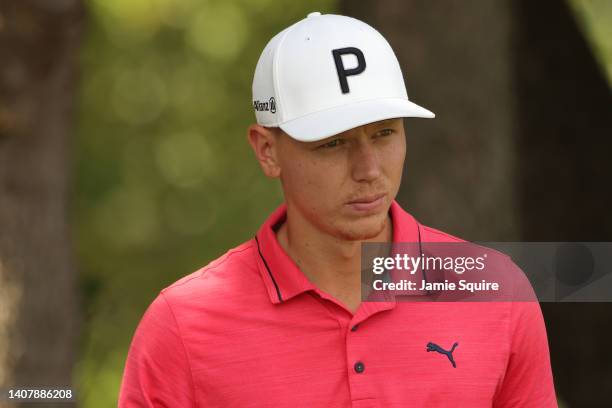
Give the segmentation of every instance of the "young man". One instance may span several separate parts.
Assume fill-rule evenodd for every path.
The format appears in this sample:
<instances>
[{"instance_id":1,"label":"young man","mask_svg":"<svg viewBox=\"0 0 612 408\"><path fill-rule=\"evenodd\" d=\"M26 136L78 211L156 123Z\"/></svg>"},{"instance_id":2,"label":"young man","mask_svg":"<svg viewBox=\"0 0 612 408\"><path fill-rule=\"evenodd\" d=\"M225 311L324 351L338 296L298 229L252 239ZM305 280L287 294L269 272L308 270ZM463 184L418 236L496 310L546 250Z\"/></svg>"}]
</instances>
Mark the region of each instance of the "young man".
<instances>
[{"instance_id":1,"label":"young man","mask_svg":"<svg viewBox=\"0 0 612 408\"><path fill-rule=\"evenodd\" d=\"M407 407L556 407L545 327L538 302L459 303L399 302L393 296L385 301L361 301L360 251L362 242L455 242L459 239L421 225L394 200L400 186L406 148L403 117L434 117L432 113L409 101L396 57L386 40L369 25L348 17L315 13L281 32L267 44L256 67L253 85L253 104L258 122L248 129L248 139L266 176L280 179L286 201L273 212L254 237L194 273L163 289L147 310L136 331L128 354L119 401L120 407Z\"/></svg>"}]
</instances>

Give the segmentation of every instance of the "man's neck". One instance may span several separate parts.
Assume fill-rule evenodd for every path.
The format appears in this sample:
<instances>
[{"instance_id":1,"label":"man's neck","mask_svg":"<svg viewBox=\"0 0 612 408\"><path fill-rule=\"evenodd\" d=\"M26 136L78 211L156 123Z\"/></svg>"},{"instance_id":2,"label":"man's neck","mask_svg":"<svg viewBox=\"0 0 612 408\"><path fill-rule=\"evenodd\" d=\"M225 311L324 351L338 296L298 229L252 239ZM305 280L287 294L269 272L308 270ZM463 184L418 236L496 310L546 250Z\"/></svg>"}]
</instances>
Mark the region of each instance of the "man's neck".
<instances>
[{"instance_id":1,"label":"man's neck","mask_svg":"<svg viewBox=\"0 0 612 408\"><path fill-rule=\"evenodd\" d=\"M392 242L392 222L390 216L386 218L384 227L380 233L374 237L361 241L344 240L322 231L302 217L299 211L293 211L288 207L286 221L281 225L276 234L279 243L300 269L318 288L350 303L358 303L361 293L361 242Z\"/></svg>"}]
</instances>

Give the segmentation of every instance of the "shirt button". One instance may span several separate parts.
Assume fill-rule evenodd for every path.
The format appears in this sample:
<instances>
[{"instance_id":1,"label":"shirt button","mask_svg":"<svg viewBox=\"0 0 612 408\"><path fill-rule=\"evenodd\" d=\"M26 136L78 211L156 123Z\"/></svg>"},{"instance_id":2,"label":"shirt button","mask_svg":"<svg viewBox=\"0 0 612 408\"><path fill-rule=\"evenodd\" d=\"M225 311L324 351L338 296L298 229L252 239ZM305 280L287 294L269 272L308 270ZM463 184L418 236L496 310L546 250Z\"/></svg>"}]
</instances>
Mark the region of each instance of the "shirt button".
<instances>
[{"instance_id":1,"label":"shirt button","mask_svg":"<svg viewBox=\"0 0 612 408\"><path fill-rule=\"evenodd\" d=\"M354 370L358 373L362 373L365 369L365 368L364 364L360 361L357 361L354 366Z\"/></svg>"},{"instance_id":2,"label":"shirt button","mask_svg":"<svg viewBox=\"0 0 612 408\"><path fill-rule=\"evenodd\" d=\"M355 324L357 325L352 326L351 331L355 332L358 328L359 326L359 324Z\"/></svg>"}]
</instances>

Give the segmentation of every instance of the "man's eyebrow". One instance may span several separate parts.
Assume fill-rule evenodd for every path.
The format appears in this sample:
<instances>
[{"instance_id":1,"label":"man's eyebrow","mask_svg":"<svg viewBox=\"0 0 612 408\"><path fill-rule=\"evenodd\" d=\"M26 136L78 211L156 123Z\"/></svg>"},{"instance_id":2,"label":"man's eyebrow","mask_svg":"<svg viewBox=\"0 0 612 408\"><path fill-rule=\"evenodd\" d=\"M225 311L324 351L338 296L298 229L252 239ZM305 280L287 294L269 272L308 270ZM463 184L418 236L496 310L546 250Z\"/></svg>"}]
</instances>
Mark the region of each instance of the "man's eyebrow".
<instances>
[{"instance_id":1,"label":"man's eyebrow","mask_svg":"<svg viewBox=\"0 0 612 408\"><path fill-rule=\"evenodd\" d=\"M394 121L395 119L391 118L393 119L388 119L375 122L369 124L367 127L376 129L377 128L378 128L391 125Z\"/></svg>"}]
</instances>

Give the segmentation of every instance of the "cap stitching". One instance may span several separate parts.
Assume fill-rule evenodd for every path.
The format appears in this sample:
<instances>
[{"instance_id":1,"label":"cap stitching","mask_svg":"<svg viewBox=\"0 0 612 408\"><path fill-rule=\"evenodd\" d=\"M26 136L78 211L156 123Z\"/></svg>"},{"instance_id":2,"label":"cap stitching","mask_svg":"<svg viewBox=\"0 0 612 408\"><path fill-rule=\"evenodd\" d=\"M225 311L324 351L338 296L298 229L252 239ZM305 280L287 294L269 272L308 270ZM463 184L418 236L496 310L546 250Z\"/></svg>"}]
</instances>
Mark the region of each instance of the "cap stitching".
<instances>
[{"instance_id":1,"label":"cap stitching","mask_svg":"<svg viewBox=\"0 0 612 408\"><path fill-rule=\"evenodd\" d=\"M273 79L276 97L277 99L277 109L279 113L279 117L276 122L276 126L277 126L284 122L285 115L283 102L283 98L281 95L281 89L278 83L278 77L277 73L278 69L278 61L280 57L281 49L282 46L289 33L295 29L299 24L303 23L307 19L302 19L296 23L291 26L287 28L285 33L279 41L274 54L273 61Z\"/></svg>"},{"instance_id":2,"label":"cap stitching","mask_svg":"<svg viewBox=\"0 0 612 408\"><path fill-rule=\"evenodd\" d=\"M280 94L280 88L278 82L278 64L279 56L281 49L283 43L289 33L297 23L289 27L288 27L285 33L281 38L278 43L274 54L272 66L272 73L273 79L274 93L276 97L276 104L278 113L278 117L275 124L277 126L283 121L285 116L284 113L283 98Z\"/></svg>"}]
</instances>

